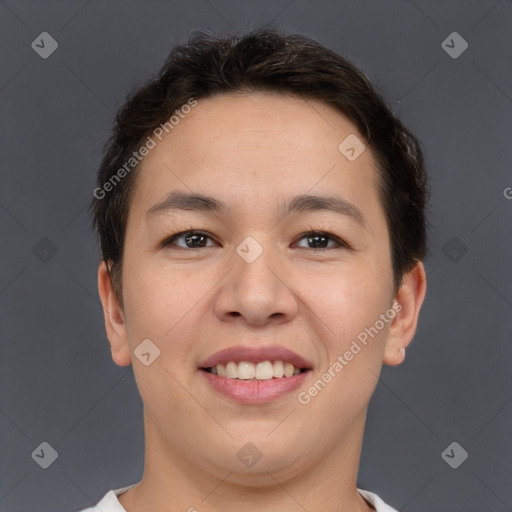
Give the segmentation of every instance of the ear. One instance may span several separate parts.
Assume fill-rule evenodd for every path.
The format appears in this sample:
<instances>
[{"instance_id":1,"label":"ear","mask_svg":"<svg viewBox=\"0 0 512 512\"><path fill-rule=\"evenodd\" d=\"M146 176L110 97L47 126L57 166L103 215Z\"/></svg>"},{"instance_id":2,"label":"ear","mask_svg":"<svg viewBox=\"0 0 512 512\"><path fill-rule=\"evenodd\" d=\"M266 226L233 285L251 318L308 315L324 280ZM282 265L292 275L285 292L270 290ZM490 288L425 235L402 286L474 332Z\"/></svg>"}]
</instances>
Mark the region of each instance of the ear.
<instances>
[{"instance_id":1,"label":"ear","mask_svg":"<svg viewBox=\"0 0 512 512\"><path fill-rule=\"evenodd\" d=\"M107 337L111 346L111 352L113 361L120 366L129 366L131 363L131 357L126 327L123 310L113 290L111 279L106 264L103 260L98 269L98 289L103 308Z\"/></svg>"},{"instance_id":2,"label":"ear","mask_svg":"<svg viewBox=\"0 0 512 512\"><path fill-rule=\"evenodd\" d=\"M412 270L405 275L393 305L396 315L390 325L386 342L383 363L390 366L395 366L401 364L405 357L405 350L411 342L416 331L420 310L426 294L426 273L422 262L418 262Z\"/></svg>"}]
</instances>

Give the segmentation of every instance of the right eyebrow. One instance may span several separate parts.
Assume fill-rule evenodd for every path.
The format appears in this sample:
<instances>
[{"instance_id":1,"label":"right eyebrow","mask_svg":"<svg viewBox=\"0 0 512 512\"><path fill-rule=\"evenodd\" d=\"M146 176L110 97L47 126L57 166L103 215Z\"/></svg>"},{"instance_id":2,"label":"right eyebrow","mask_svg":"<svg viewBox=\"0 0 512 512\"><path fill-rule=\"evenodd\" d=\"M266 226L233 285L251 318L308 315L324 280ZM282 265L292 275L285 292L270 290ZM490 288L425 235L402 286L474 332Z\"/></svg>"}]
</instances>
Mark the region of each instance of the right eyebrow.
<instances>
[{"instance_id":1,"label":"right eyebrow","mask_svg":"<svg viewBox=\"0 0 512 512\"><path fill-rule=\"evenodd\" d=\"M146 213L146 218L164 213L169 211L178 209L183 210L199 211L228 214L230 209L225 203L212 197L200 194L196 194L177 192L171 192L161 201L152 206Z\"/></svg>"}]
</instances>

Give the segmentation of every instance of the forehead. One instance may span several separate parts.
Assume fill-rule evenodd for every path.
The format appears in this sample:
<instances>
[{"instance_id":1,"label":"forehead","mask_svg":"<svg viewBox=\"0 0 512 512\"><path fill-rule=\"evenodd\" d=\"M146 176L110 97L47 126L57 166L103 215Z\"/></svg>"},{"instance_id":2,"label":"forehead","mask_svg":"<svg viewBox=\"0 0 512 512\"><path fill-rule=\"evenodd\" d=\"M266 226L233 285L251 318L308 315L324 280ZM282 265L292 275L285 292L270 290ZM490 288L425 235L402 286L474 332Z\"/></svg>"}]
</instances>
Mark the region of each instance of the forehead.
<instances>
[{"instance_id":1,"label":"forehead","mask_svg":"<svg viewBox=\"0 0 512 512\"><path fill-rule=\"evenodd\" d=\"M197 106L184 116L142 161L138 173L134 205L145 212L172 190L198 193L216 197L241 212L256 208L262 215L272 202L281 207L288 197L306 194L331 194L335 192L349 200L370 215L382 215L376 189L376 166L371 152L366 148L356 160L350 161L339 149L340 143L350 136L362 139L353 123L331 107L319 101L299 98L273 93L246 93L242 94L223 94L199 100Z\"/></svg>"},{"instance_id":2,"label":"forehead","mask_svg":"<svg viewBox=\"0 0 512 512\"><path fill-rule=\"evenodd\" d=\"M277 93L255 92L222 94L198 100L198 104L164 139L168 149L176 152L176 156L186 152L190 158L201 160L210 157L228 158L235 164L243 159L245 167L257 167L258 163L271 157L277 162L284 161L289 162L318 161L334 154L339 157L338 148L339 143L351 134L356 134L357 128L346 118L331 107L317 100L305 99ZM245 159L252 155L256 157L254 163ZM191 143L195 138L196 144L191 148ZM149 156L154 157L156 152Z\"/></svg>"}]
</instances>

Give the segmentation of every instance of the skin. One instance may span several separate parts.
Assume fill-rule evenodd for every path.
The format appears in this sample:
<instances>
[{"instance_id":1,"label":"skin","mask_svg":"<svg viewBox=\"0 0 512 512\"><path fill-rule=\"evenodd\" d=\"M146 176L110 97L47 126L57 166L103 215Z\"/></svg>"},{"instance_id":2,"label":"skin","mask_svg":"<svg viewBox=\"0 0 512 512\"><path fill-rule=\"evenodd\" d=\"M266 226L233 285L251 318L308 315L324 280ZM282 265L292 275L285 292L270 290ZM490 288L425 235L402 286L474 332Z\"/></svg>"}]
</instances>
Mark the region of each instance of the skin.
<instances>
[{"instance_id":1,"label":"skin","mask_svg":"<svg viewBox=\"0 0 512 512\"><path fill-rule=\"evenodd\" d=\"M145 472L141 482L118 498L128 512L189 510L193 506L200 512L239 510L241 501L245 511L362 511L375 510L357 492L356 480L368 404L377 384L382 365L399 365L414 335L426 288L425 270L421 261L405 276L398 294L393 293L389 232L377 193L375 159L368 148L354 161L349 161L337 148L350 133L362 138L352 123L324 103L270 93L216 95L203 100L144 158L138 171L136 186L128 217L122 277L124 306L116 299L104 262L99 265L98 283L113 360L122 367L131 364L143 402L146 443ZM314 367L301 389L266 405L241 405L214 392L198 372L199 363L218 350L243 343L253 345L278 343L309 359ZM395 299L403 309L305 406L297 401L298 392L307 389L348 349L357 336L391 307ZM277 215L277 207L299 193L329 194L334 192L355 204L367 219L367 231L350 218L325 211ZM227 202L233 212L226 216L187 211L175 211L146 219L146 211L171 191L202 193ZM328 242L328 251L321 251L303 235L314 229L340 236L353 250ZM163 249L158 244L172 234L193 229L208 232L207 248L180 238ZM263 247L263 253L251 264L243 260L234 249L249 235ZM144 366L132 352L147 337L162 351L152 365ZM263 456L251 469L243 466L236 454L247 442L253 443Z\"/></svg>"}]
</instances>

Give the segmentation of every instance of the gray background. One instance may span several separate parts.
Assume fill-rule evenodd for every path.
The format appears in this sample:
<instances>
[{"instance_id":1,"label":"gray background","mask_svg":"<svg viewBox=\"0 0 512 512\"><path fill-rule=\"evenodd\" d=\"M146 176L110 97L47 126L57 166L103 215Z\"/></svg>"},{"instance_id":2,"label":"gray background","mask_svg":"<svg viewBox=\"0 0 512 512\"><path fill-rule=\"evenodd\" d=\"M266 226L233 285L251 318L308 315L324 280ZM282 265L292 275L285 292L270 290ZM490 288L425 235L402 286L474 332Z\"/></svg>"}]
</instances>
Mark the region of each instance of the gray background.
<instances>
[{"instance_id":1,"label":"gray background","mask_svg":"<svg viewBox=\"0 0 512 512\"><path fill-rule=\"evenodd\" d=\"M508 1L207 1L0 1L1 64L0 69L1 174L0 219L2 232L0 390L0 511L5 512L67 512L95 504L107 490L138 482L142 476L144 447L141 404L131 368L118 368L111 359L96 287L96 270L99 259L87 213L103 143L110 132L112 117L129 92L158 70L172 46L185 41L193 28L244 31L267 22L314 38L352 60L386 96L392 108L422 141L431 177L431 256L427 259L428 289L417 332L401 367L385 367L370 407L358 483L402 511L512 511L512 373L511 202L504 193L512 184L512 2ZM452 469L440 454L455 440L470 454L458 469ZM440 45L455 30L470 44L466 51L454 60ZM58 42L58 49L45 60L30 45L45 30ZM45 470L30 455L44 441L58 451L58 459Z\"/></svg>"}]
</instances>

